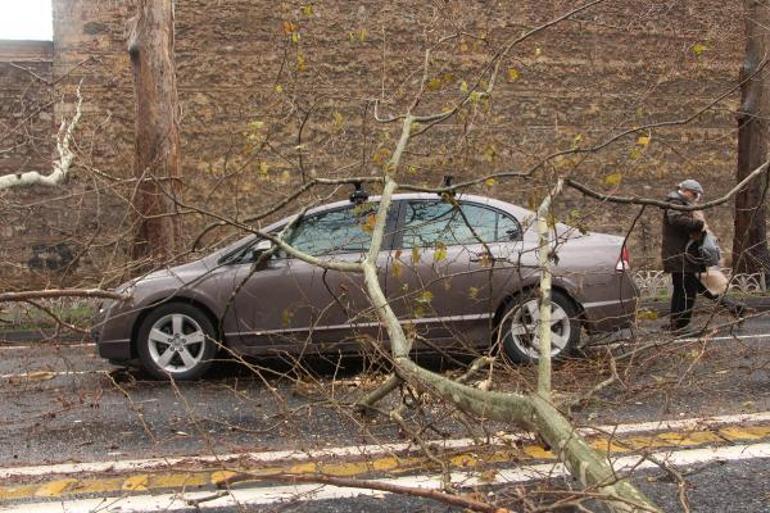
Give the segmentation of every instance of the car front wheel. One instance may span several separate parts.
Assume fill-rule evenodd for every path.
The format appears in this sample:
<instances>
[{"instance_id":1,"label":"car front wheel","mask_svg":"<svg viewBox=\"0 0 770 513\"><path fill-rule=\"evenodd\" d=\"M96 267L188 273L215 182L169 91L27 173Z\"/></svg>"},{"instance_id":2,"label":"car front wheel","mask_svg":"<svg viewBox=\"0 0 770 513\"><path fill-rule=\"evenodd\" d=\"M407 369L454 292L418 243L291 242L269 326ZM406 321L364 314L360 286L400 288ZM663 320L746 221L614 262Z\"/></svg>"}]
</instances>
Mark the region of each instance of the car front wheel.
<instances>
[{"instance_id":1,"label":"car front wheel","mask_svg":"<svg viewBox=\"0 0 770 513\"><path fill-rule=\"evenodd\" d=\"M539 301L535 292L513 299L508 305L500 325L502 344L507 355L513 362L524 363L536 362L539 357L540 337L539 333L540 323ZM551 312L550 329L552 349L551 354L552 358L566 357L574 353L579 343L580 337L580 323L578 319L579 311L571 299L561 292L553 290L551 296Z\"/></svg>"},{"instance_id":2,"label":"car front wheel","mask_svg":"<svg viewBox=\"0 0 770 513\"><path fill-rule=\"evenodd\" d=\"M217 347L214 336L215 331L211 322L199 309L191 305L178 303L170 303L154 309L143 321L138 331L137 349L143 368L155 377L162 379L191 380L200 378L210 367L217 352Z\"/></svg>"}]
</instances>

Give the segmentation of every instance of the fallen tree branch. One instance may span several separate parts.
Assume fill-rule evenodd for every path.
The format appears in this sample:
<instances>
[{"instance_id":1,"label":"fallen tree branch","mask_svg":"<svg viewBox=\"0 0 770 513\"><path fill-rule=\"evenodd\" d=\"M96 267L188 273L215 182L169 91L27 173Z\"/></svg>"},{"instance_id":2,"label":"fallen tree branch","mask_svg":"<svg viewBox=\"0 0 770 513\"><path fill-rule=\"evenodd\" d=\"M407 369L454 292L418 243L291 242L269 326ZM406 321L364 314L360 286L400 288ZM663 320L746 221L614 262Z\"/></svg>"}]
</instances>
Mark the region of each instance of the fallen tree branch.
<instances>
[{"instance_id":1,"label":"fallen tree branch","mask_svg":"<svg viewBox=\"0 0 770 513\"><path fill-rule=\"evenodd\" d=\"M127 300L130 296L100 289L49 289L47 290L37 290L0 293L0 303L5 302L26 302L38 299L45 299L67 297L102 298L120 300Z\"/></svg>"}]
</instances>

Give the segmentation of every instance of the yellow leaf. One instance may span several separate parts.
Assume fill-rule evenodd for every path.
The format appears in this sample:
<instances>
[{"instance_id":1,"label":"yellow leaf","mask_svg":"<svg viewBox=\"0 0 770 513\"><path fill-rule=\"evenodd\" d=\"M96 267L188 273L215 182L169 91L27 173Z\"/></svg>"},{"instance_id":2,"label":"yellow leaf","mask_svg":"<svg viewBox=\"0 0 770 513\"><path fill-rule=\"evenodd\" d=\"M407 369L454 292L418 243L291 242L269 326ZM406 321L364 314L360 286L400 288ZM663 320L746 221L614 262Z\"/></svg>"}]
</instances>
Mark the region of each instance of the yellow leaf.
<instances>
[{"instance_id":1,"label":"yellow leaf","mask_svg":"<svg viewBox=\"0 0 770 513\"><path fill-rule=\"evenodd\" d=\"M496 159L497 155L495 146L490 144L485 148L483 156L484 160L491 163L492 162Z\"/></svg>"},{"instance_id":2,"label":"yellow leaf","mask_svg":"<svg viewBox=\"0 0 770 513\"><path fill-rule=\"evenodd\" d=\"M441 242L437 242L435 248L434 257L434 261L439 262L447 258L447 250L446 245Z\"/></svg>"},{"instance_id":3,"label":"yellow leaf","mask_svg":"<svg viewBox=\"0 0 770 513\"><path fill-rule=\"evenodd\" d=\"M432 302L433 298L433 294L431 291L425 290L419 294L417 295L416 302L422 304L429 304Z\"/></svg>"},{"instance_id":4,"label":"yellow leaf","mask_svg":"<svg viewBox=\"0 0 770 513\"><path fill-rule=\"evenodd\" d=\"M364 42L366 40L368 32L367 33L367 29L363 28L358 31L358 38L360 42Z\"/></svg>"},{"instance_id":5,"label":"yellow leaf","mask_svg":"<svg viewBox=\"0 0 770 513\"><path fill-rule=\"evenodd\" d=\"M534 56L537 57L541 56L542 53L541 48L537 47L534 52Z\"/></svg>"},{"instance_id":6,"label":"yellow leaf","mask_svg":"<svg viewBox=\"0 0 770 513\"><path fill-rule=\"evenodd\" d=\"M259 165L259 172L260 176L264 178L268 176L270 168L269 164L266 162L262 161Z\"/></svg>"},{"instance_id":7,"label":"yellow leaf","mask_svg":"<svg viewBox=\"0 0 770 513\"><path fill-rule=\"evenodd\" d=\"M640 136L637 140L637 144L644 147L648 146L651 140L651 136L647 135L642 135L644 136Z\"/></svg>"},{"instance_id":8,"label":"yellow leaf","mask_svg":"<svg viewBox=\"0 0 770 513\"><path fill-rule=\"evenodd\" d=\"M312 4L307 4L302 7L302 11L305 16L312 16L313 14L313 8Z\"/></svg>"},{"instance_id":9,"label":"yellow leaf","mask_svg":"<svg viewBox=\"0 0 770 513\"><path fill-rule=\"evenodd\" d=\"M279 94L283 93L283 89L282 85L278 84L274 87L275 92Z\"/></svg>"},{"instance_id":10,"label":"yellow leaf","mask_svg":"<svg viewBox=\"0 0 770 513\"><path fill-rule=\"evenodd\" d=\"M702 43L695 43L691 48L692 51L695 56L700 57L708 48Z\"/></svg>"},{"instance_id":11,"label":"yellow leaf","mask_svg":"<svg viewBox=\"0 0 770 513\"><path fill-rule=\"evenodd\" d=\"M573 138L572 145L573 148L577 148L582 140L583 136L579 133Z\"/></svg>"},{"instance_id":12,"label":"yellow leaf","mask_svg":"<svg viewBox=\"0 0 770 513\"><path fill-rule=\"evenodd\" d=\"M615 172L606 176L605 176L603 181L606 186L615 187L621 183L622 179L622 174L619 172Z\"/></svg>"},{"instance_id":13,"label":"yellow leaf","mask_svg":"<svg viewBox=\"0 0 770 513\"><path fill-rule=\"evenodd\" d=\"M401 278L402 272L402 270L403 264L397 259L393 261L391 268L392 275L397 279Z\"/></svg>"},{"instance_id":14,"label":"yellow leaf","mask_svg":"<svg viewBox=\"0 0 770 513\"><path fill-rule=\"evenodd\" d=\"M518 79L520 75L517 69L512 67L513 68L509 68L507 73L509 82L510 81L514 81Z\"/></svg>"},{"instance_id":15,"label":"yellow leaf","mask_svg":"<svg viewBox=\"0 0 770 513\"><path fill-rule=\"evenodd\" d=\"M469 87L466 81L464 79L460 84L460 91L464 93L466 93L469 91Z\"/></svg>"},{"instance_id":16,"label":"yellow leaf","mask_svg":"<svg viewBox=\"0 0 770 513\"><path fill-rule=\"evenodd\" d=\"M480 290L476 287L469 287L468 292L468 297L471 299L477 299L479 291Z\"/></svg>"},{"instance_id":17,"label":"yellow leaf","mask_svg":"<svg viewBox=\"0 0 770 513\"><path fill-rule=\"evenodd\" d=\"M494 178L487 178L484 183L485 183L486 186L491 188L492 187L497 184L497 180Z\"/></svg>"},{"instance_id":18,"label":"yellow leaf","mask_svg":"<svg viewBox=\"0 0 770 513\"><path fill-rule=\"evenodd\" d=\"M298 71L304 71L306 67L306 61L304 56L302 53L298 53L296 59L296 67Z\"/></svg>"},{"instance_id":19,"label":"yellow leaf","mask_svg":"<svg viewBox=\"0 0 770 513\"><path fill-rule=\"evenodd\" d=\"M289 21L283 21L282 26L283 32L287 35L291 34L297 30L297 26L293 23Z\"/></svg>"},{"instance_id":20,"label":"yellow leaf","mask_svg":"<svg viewBox=\"0 0 770 513\"><path fill-rule=\"evenodd\" d=\"M293 44L298 44L299 40L300 40L300 36L299 32L292 32L291 36L291 40Z\"/></svg>"},{"instance_id":21,"label":"yellow leaf","mask_svg":"<svg viewBox=\"0 0 770 513\"><path fill-rule=\"evenodd\" d=\"M411 250L411 260L413 264L415 264L419 262L421 257L419 248L415 246Z\"/></svg>"},{"instance_id":22,"label":"yellow leaf","mask_svg":"<svg viewBox=\"0 0 770 513\"><path fill-rule=\"evenodd\" d=\"M634 147L633 147L629 153L629 159L632 160L637 160L642 156L642 152L640 148L641 147L636 146Z\"/></svg>"},{"instance_id":23,"label":"yellow leaf","mask_svg":"<svg viewBox=\"0 0 770 513\"><path fill-rule=\"evenodd\" d=\"M397 250L394 255L392 267L392 273L395 278L400 278L402 274L403 265L400 259L402 254L402 250Z\"/></svg>"},{"instance_id":24,"label":"yellow leaf","mask_svg":"<svg viewBox=\"0 0 770 513\"><path fill-rule=\"evenodd\" d=\"M442 86L442 81L441 79L437 77L433 77L427 82L426 87L429 91L434 91L439 90Z\"/></svg>"},{"instance_id":25,"label":"yellow leaf","mask_svg":"<svg viewBox=\"0 0 770 513\"><path fill-rule=\"evenodd\" d=\"M637 319L642 320L656 320L659 316L657 312L653 310L642 309L637 312Z\"/></svg>"},{"instance_id":26,"label":"yellow leaf","mask_svg":"<svg viewBox=\"0 0 770 513\"><path fill-rule=\"evenodd\" d=\"M333 113L333 126L335 130L340 130L342 127L344 122L344 118L341 113L335 110Z\"/></svg>"},{"instance_id":27,"label":"yellow leaf","mask_svg":"<svg viewBox=\"0 0 770 513\"><path fill-rule=\"evenodd\" d=\"M388 149L384 147L380 147L372 156L372 161L378 164L383 164L387 160L390 155L390 153Z\"/></svg>"},{"instance_id":28,"label":"yellow leaf","mask_svg":"<svg viewBox=\"0 0 770 513\"><path fill-rule=\"evenodd\" d=\"M373 232L376 222L376 215L373 213L369 213L366 217L362 226L362 230L367 233L371 234Z\"/></svg>"}]
</instances>

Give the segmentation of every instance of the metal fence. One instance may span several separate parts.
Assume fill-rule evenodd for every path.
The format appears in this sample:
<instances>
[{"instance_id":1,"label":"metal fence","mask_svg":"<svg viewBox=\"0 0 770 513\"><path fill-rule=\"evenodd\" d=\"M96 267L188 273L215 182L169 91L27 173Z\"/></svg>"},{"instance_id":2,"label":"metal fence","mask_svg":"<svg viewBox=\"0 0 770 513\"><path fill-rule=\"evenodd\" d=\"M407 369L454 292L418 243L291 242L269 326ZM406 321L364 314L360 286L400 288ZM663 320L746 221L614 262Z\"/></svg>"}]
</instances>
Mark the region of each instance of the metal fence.
<instances>
[{"instance_id":1,"label":"metal fence","mask_svg":"<svg viewBox=\"0 0 770 513\"><path fill-rule=\"evenodd\" d=\"M672 289L671 280L668 274L660 270L648 270L644 271L635 271L632 276L640 290L640 296L647 298L658 298L670 296ZM729 277L729 291L745 294L762 294L767 292L767 285L765 273L741 274L732 275L731 269L726 268L721 270Z\"/></svg>"}]
</instances>

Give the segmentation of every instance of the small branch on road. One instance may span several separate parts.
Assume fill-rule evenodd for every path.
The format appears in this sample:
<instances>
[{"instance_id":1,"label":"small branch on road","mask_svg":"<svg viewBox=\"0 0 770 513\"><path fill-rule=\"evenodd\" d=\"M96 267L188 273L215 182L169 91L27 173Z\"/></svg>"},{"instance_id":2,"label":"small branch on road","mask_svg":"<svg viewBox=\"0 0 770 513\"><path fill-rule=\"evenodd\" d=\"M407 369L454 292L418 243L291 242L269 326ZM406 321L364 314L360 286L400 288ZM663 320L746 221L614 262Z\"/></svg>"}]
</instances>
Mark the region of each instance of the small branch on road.
<instances>
[{"instance_id":1,"label":"small branch on road","mask_svg":"<svg viewBox=\"0 0 770 513\"><path fill-rule=\"evenodd\" d=\"M234 483L258 479L263 480L293 483L309 483L330 485L340 487L375 490L390 493L424 498L482 513L513 513L511 510L484 503L465 496L447 494L437 490L415 487L409 487L371 480L364 480L317 475L278 474L266 476L247 473L239 473L217 484L221 487L230 486Z\"/></svg>"},{"instance_id":2,"label":"small branch on road","mask_svg":"<svg viewBox=\"0 0 770 513\"><path fill-rule=\"evenodd\" d=\"M197 507L202 503L213 501L221 498L226 496L230 493L225 491L220 491L206 496L202 497L198 499L188 499L181 496L180 498L189 506L194 508L199 511L201 509Z\"/></svg>"}]
</instances>

